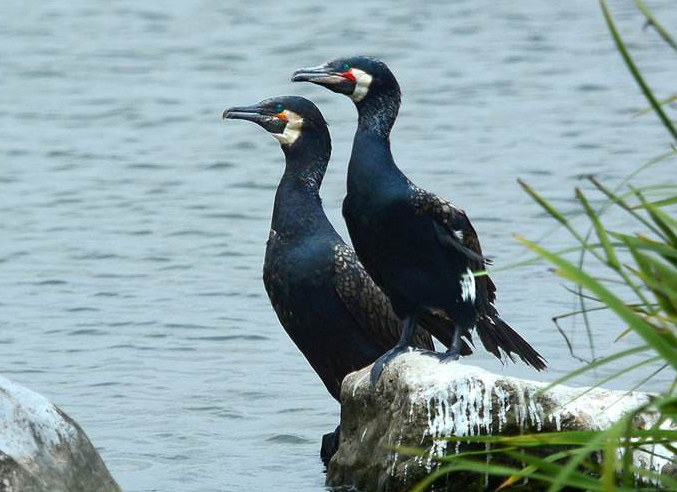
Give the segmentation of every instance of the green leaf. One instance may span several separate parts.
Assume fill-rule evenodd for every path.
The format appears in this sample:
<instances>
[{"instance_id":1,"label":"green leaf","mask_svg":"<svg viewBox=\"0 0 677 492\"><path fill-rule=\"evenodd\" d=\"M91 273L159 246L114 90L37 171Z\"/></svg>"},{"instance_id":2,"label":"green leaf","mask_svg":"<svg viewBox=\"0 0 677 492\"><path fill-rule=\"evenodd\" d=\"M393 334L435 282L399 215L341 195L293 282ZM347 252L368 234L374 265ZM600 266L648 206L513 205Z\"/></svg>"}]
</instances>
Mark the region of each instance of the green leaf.
<instances>
[{"instance_id":1,"label":"green leaf","mask_svg":"<svg viewBox=\"0 0 677 492\"><path fill-rule=\"evenodd\" d=\"M583 206L594 228L602 246L606 256L608 265L615 270L620 270L620 264L612 246L609 240L609 238L597 215L592 208L581 190L577 188L576 191L576 196Z\"/></svg>"},{"instance_id":2,"label":"green leaf","mask_svg":"<svg viewBox=\"0 0 677 492\"><path fill-rule=\"evenodd\" d=\"M661 230L667 238L667 242L672 243L672 246L677 248L677 233L672 229L671 224L676 223L671 217L663 212L660 208L648 203L641 192L633 188L633 190L650 216L653 221Z\"/></svg>"},{"instance_id":3,"label":"green leaf","mask_svg":"<svg viewBox=\"0 0 677 492\"><path fill-rule=\"evenodd\" d=\"M620 233L610 232L611 236L625 243L629 248L633 248L639 250L647 250L652 251L669 261L677 260L677 248L650 239L643 236L632 236Z\"/></svg>"},{"instance_id":4,"label":"green leaf","mask_svg":"<svg viewBox=\"0 0 677 492\"><path fill-rule=\"evenodd\" d=\"M605 287L587 273L576 267L569 262L526 240L519 238L520 242L553 264L557 266L561 275L592 292L598 297L639 335L651 347L665 358L666 363L677 369L677 352L675 348L666 343L665 338L650 324L638 315L621 300Z\"/></svg>"},{"instance_id":5,"label":"green leaf","mask_svg":"<svg viewBox=\"0 0 677 492\"><path fill-rule=\"evenodd\" d=\"M634 271L650 289L663 310L670 315L677 315L677 271L658 260L648 255L643 254L631 246L630 250L637 264L641 268L641 272Z\"/></svg>"},{"instance_id":6,"label":"green leaf","mask_svg":"<svg viewBox=\"0 0 677 492\"><path fill-rule=\"evenodd\" d=\"M591 176L589 179L598 189L608 197L610 201L618 205L629 213L635 218L659 236L663 237L661 231L634 210L626 203L622 197L620 197L615 193L604 186L595 178ZM666 156L673 154L666 154Z\"/></svg>"},{"instance_id":7,"label":"green leaf","mask_svg":"<svg viewBox=\"0 0 677 492\"><path fill-rule=\"evenodd\" d=\"M660 106L664 106L673 102L677 101L677 94L668 97L660 100L658 102ZM638 111L632 115L636 117L644 115L653 111L653 107L648 107Z\"/></svg>"},{"instance_id":8,"label":"green leaf","mask_svg":"<svg viewBox=\"0 0 677 492\"><path fill-rule=\"evenodd\" d=\"M567 402L565 406L570 404L592 391L613 380L619 377L646 365L653 364L662 360L661 356L657 355L648 359L643 360L635 364L625 367L620 370L596 383L595 385L588 388L583 391Z\"/></svg>"},{"instance_id":9,"label":"green leaf","mask_svg":"<svg viewBox=\"0 0 677 492\"><path fill-rule=\"evenodd\" d=\"M662 207L677 204L677 196L674 196L667 198L647 203L654 207ZM645 205L635 205L632 209L640 209L645 208Z\"/></svg>"},{"instance_id":10,"label":"green leaf","mask_svg":"<svg viewBox=\"0 0 677 492\"><path fill-rule=\"evenodd\" d=\"M605 20L615 43L628 68L645 96L673 138L677 140L677 133L671 121L665 114L631 58L616 28L607 6L605 0L600 0L600 4L602 9Z\"/></svg>"},{"instance_id":11,"label":"green leaf","mask_svg":"<svg viewBox=\"0 0 677 492\"><path fill-rule=\"evenodd\" d=\"M646 351L651 348L647 345L643 345L643 346L631 348L599 359L589 364L572 371L550 383L546 386L538 391L536 395L541 395L554 387L559 385L584 373L602 366L616 361L620 359Z\"/></svg>"},{"instance_id":12,"label":"green leaf","mask_svg":"<svg viewBox=\"0 0 677 492\"><path fill-rule=\"evenodd\" d=\"M567 219L543 198L534 190L523 181L518 178L518 182L525 191L530 196L547 212L554 218L559 222L564 225L568 225Z\"/></svg>"},{"instance_id":13,"label":"green leaf","mask_svg":"<svg viewBox=\"0 0 677 492\"><path fill-rule=\"evenodd\" d=\"M559 489L557 485L557 478L562 474L567 467L553 463L548 460L526 453L509 452L507 454L516 460L524 461L528 464L536 467L541 472L554 477L550 490L554 491ZM575 469L566 474L566 485L576 487L585 490L602 490L598 480L594 478L577 471ZM577 456L568 462L585 458L588 454L581 453Z\"/></svg>"},{"instance_id":14,"label":"green leaf","mask_svg":"<svg viewBox=\"0 0 677 492\"><path fill-rule=\"evenodd\" d=\"M665 475L643 468L638 468L633 466L630 470L633 474L643 477L652 481L660 483L665 489L670 490L677 490L677 480L669 476Z\"/></svg>"},{"instance_id":15,"label":"green leaf","mask_svg":"<svg viewBox=\"0 0 677 492\"><path fill-rule=\"evenodd\" d=\"M669 34L662 26L658 21L653 15L646 5L640 0L634 0L634 2L639 9L645 16L649 24L653 26L666 43L672 47L673 49L677 51L677 44Z\"/></svg>"}]
</instances>

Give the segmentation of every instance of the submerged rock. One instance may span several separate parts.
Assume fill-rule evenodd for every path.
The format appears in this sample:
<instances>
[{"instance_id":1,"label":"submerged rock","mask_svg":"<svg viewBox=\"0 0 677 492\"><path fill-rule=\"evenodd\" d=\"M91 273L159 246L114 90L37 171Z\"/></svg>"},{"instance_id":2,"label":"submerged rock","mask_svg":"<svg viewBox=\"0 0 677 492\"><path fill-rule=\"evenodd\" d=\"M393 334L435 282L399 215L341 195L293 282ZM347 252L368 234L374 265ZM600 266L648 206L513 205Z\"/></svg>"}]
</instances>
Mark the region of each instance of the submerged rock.
<instances>
[{"instance_id":1,"label":"submerged rock","mask_svg":"<svg viewBox=\"0 0 677 492\"><path fill-rule=\"evenodd\" d=\"M102 460L82 429L68 416L42 396L0 376L0 492L120 492L120 489L111 476Z\"/></svg>"},{"instance_id":2,"label":"submerged rock","mask_svg":"<svg viewBox=\"0 0 677 492\"><path fill-rule=\"evenodd\" d=\"M334 455L338 449L340 433L340 425L334 430L336 431L323 435L321 444L320 455L321 460L326 468Z\"/></svg>"},{"instance_id":3,"label":"submerged rock","mask_svg":"<svg viewBox=\"0 0 677 492\"><path fill-rule=\"evenodd\" d=\"M513 435L523 433L568 430L592 430L608 428L625 413L649 401L648 394L593 389L575 401L571 399L587 390L559 386L540 395L536 394L545 384L495 374L459 362L439 363L437 359L416 353L408 353L398 357L387 367L375 388L370 385L370 367L348 375L343 382L341 396L341 432L338 450L329 463L327 471L327 486L351 486L363 491L375 492L384 491L395 492L407 490L432 471L436 465L433 457L468 449L464 446L441 439L448 436L491 435ZM449 486L439 485L434 490L480 490L487 477L458 472L449 481ZM635 453L635 463L657 472L672 470L669 460L652 459L650 455ZM414 447L425 450L425 457L399 454L395 449L400 446ZM646 428L655 422L653 415L639 415L635 424L640 428ZM501 459L494 454L493 463Z\"/></svg>"}]
</instances>

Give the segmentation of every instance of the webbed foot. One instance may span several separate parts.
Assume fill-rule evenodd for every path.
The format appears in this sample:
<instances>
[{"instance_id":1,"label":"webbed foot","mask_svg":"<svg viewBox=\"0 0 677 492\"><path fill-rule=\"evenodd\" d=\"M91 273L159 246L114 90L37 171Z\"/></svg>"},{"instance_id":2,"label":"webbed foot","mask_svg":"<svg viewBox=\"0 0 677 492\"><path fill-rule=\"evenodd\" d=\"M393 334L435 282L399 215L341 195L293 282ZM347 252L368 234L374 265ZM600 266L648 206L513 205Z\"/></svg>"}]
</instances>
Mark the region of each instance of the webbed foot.
<instances>
[{"instance_id":1,"label":"webbed foot","mask_svg":"<svg viewBox=\"0 0 677 492\"><path fill-rule=\"evenodd\" d=\"M378 381L386 365L399 355L406 352L414 350L413 346L407 345L398 345L388 351L376 360L373 365L371 371L371 384L373 388Z\"/></svg>"},{"instance_id":2,"label":"webbed foot","mask_svg":"<svg viewBox=\"0 0 677 492\"><path fill-rule=\"evenodd\" d=\"M445 353L441 354L440 361L442 363L446 363L456 361L458 361L460 357L460 350L454 347L448 349Z\"/></svg>"}]
</instances>

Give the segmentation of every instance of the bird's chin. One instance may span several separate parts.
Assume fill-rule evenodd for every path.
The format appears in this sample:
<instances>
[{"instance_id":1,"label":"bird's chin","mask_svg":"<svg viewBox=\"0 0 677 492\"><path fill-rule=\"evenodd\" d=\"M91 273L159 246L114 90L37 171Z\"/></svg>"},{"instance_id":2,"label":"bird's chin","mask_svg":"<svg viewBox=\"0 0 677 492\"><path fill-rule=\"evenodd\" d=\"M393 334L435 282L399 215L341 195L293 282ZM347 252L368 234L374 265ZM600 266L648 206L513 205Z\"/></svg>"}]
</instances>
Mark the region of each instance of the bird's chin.
<instances>
[{"instance_id":1,"label":"bird's chin","mask_svg":"<svg viewBox=\"0 0 677 492\"><path fill-rule=\"evenodd\" d=\"M307 69L300 69L295 72L292 77L292 82L308 82L322 86L334 92L350 96L353 92L355 88L355 81L348 78L341 74L330 71L322 67Z\"/></svg>"},{"instance_id":2,"label":"bird's chin","mask_svg":"<svg viewBox=\"0 0 677 492\"><path fill-rule=\"evenodd\" d=\"M323 86L336 93L342 94L347 96L351 96L355 89L355 82L349 80L343 79L343 81L339 83L330 85L323 85Z\"/></svg>"},{"instance_id":3,"label":"bird's chin","mask_svg":"<svg viewBox=\"0 0 677 492\"><path fill-rule=\"evenodd\" d=\"M355 82L337 75L336 76L332 76L322 79L308 80L309 82L326 88L336 93L351 96L355 89Z\"/></svg>"}]
</instances>

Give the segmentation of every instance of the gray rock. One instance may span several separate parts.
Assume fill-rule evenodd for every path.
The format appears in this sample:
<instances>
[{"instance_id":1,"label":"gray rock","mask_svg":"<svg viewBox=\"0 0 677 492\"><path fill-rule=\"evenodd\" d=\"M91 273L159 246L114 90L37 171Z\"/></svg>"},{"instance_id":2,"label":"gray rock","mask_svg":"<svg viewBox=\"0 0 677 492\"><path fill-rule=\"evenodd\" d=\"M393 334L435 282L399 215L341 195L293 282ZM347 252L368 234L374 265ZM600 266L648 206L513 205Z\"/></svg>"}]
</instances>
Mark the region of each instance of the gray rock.
<instances>
[{"instance_id":1,"label":"gray rock","mask_svg":"<svg viewBox=\"0 0 677 492\"><path fill-rule=\"evenodd\" d=\"M370 386L370 367L348 375L343 382L341 396L341 432L338 450L329 463L326 483L330 486L347 486L370 492L388 491L392 492L405 491L431 472L437 464L432 457L459 451L459 445L440 439L445 437L490 434L514 435L526 432L606 429L625 413L650 400L647 394L594 389L572 402L573 398L587 389L559 386L540 395L535 395L545 384L494 374L461 362L439 363L436 359L416 353L409 353L398 357L387 367L375 389ZM480 490L486 477L458 472L449 483L448 490ZM669 460L658 460L645 453L635 453L635 462L653 470L668 472ZM426 450L425 457L404 456L393 449L400 446L414 447ZM655 422L655 416L647 414L637 417L636 426L646 428ZM671 455L663 448L659 454ZM446 489L443 485L434 490Z\"/></svg>"},{"instance_id":2,"label":"gray rock","mask_svg":"<svg viewBox=\"0 0 677 492\"><path fill-rule=\"evenodd\" d=\"M120 492L121 490L110 475L104 463L82 429L68 416L42 396L0 376L0 492Z\"/></svg>"}]
</instances>

